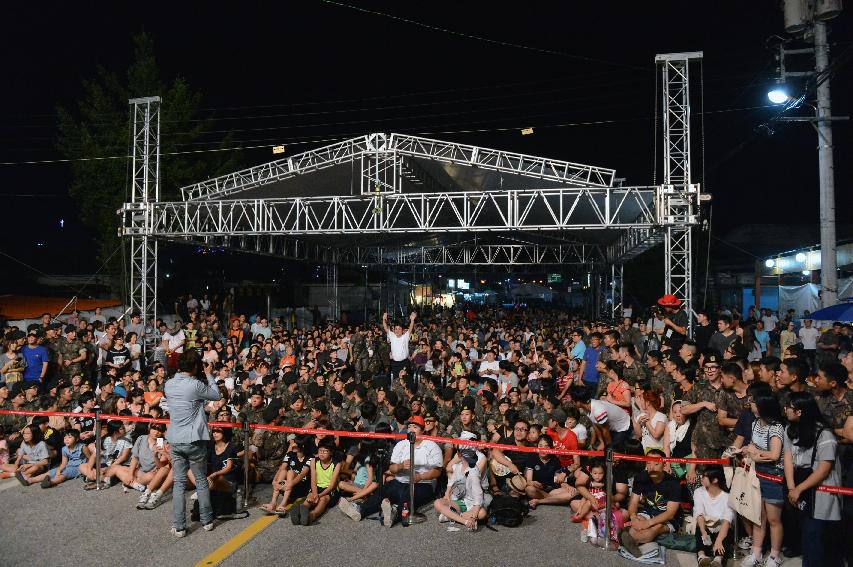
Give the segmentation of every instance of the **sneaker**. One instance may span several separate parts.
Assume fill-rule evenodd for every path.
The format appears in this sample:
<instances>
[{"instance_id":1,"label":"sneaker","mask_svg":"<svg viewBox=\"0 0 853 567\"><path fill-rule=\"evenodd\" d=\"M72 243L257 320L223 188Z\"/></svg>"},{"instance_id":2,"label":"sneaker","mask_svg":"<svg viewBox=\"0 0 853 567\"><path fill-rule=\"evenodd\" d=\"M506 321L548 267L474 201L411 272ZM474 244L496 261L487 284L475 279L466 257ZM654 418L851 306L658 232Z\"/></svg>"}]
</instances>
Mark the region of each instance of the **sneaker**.
<instances>
[{"instance_id":1,"label":"sneaker","mask_svg":"<svg viewBox=\"0 0 853 567\"><path fill-rule=\"evenodd\" d=\"M362 519L361 514L360 507L358 504L351 502L345 498L341 498L338 507L340 511L350 518L355 521L359 521Z\"/></svg>"},{"instance_id":2,"label":"sneaker","mask_svg":"<svg viewBox=\"0 0 853 567\"><path fill-rule=\"evenodd\" d=\"M139 496L138 501L136 508L140 510L143 509L148 500L151 496L151 492L144 492Z\"/></svg>"},{"instance_id":3,"label":"sneaker","mask_svg":"<svg viewBox=\"0 0 853 567\"><path fill-rule=\"evenodd\" d=\"M442 513L438 514L438 519L439 523L447 523L451 522L450 518L449 518L445 515Z\"/></svg>"},{"instance_id":4,"label":"sneaker","mask_svg":"<svg viewBox=\"0 0 853 567\"><path fill-rule=\"evenodd\" d=\"M781 555L775 557L769 556L764 563L764 567L780 567L783 562Z\"/></svg>"},{"instance_id":5,"label":"sneaker","mask_svg":"<svg viewBox=\"0 0 853 567\"><path fill-rule=\"evenodd\" d=\"M711 558L706 556L703 556L698 559L698 567L710 567L711 563Z\"/></svg>"},{"instance_id":6,"label":"sneaker","mask_svg":"<svg viewBox=\"0 0 853 567\"><path fill-rule=\"evenodd\" d=\"M181 530L177 530L174 526L171 529L171 534L177 538L181 538L185 537L187 533L186 529Z\"/></svg>"},{"instance_id":7,"label":"sneaker","mask_svg":"<svg viewBox=\"0 0 853 567\"><path fill-rule=\"evenodd\" d=\"M711 561L709 567L722 567L722 560L719 556L715 556Z\"/></svg>"},{"instance_id":8,"label":"sneaker","mask_svg":"<svg viewBox=\"0 0 853 567\"><path fill-rule=\"evenodd\" d=\"M745 536L739 540L737 546L739 549L746 550L751 550L753 541L750 536Z\"/></svg>"},{"instance_id":9,"label":"sneaker","mask_svg":"<svg viewBox=\"0 0 853 567\"><path fill-rule=\"evenodd\" d=\"M203 525L203 528L204 530L209 532L213 530L215 526L215 525L214 521L210 522L210 523Z\"/></svg>"},{"instance_id":10,"label":"sneaker","mask_svg":"<svg viewBox=\"0 0 853 567\"><path fill-rule=\"evenodd\" d=\"M310 510L307 506L301 505L300 506L299 514L300 518L300 522L302 526L308 526L311 520L310 517Z\"/></svg>"},{"instance_id":11,"label":"sneaker","mask_svg":"<svg viewBox=\"0 0 853 567\"><path fill-rule=\"evenodd\" d=\"M384 499L381 504L382 520L383 526L390 528L393 524L396 517L396 507L391 505L390 500Z\"/></svg>"},{"instance_id":12,"label":"sneaker","mask_svg":"<svg viewBox=\"0 0 853 567\"><path fill-rule=\"evenodd\" d=\"M302 505L298 504L294 504L289 510L289 514L291 521L293 525L300 525L301 523L300 517Z\"/></svg>"},{"instance_id":13,"label":"sneaker","mask_svg":"<svg viewBox=\"0 0 853 567\"><path fill-rule=\"evenodd\" d=\"M21 485L26 486L30 486L30 482L23 476L25 475L19 471L15 473L15 477L19 482Z\"/></svg>"},{"instance_id":14,"label":"sneaker","mask_svg":"<svg viewBox=\"0 0 853 567\"><path fill-rule=\"evenodd\" d=\"M140 483L138 482L134 482L131 486L131 488L143 493L146 491L146 487Z\"/></svg>"},{"instance_id":15,"label":"sneaker","mask_svg":"<svg viewBox=\"0 0 853 567\"><path fill-rule=\"evenodd\" d=\"M580 539L582 543L586 543L589 542L590 538L589 534L586 530L582 530L580 535Z\"/></svg>"},{"instance_id":16,"label":"sneaker","mask_svg":"<svg viewBox=\"0 0 853 567\"><path fill-rule=\"evenodd\" d=\"M43 478L40 484L40 486L44 489L50 488L51 486L51 481L50 477L46 477L44 478Z\"/></svg>"},{"instance_id":17,"label":"sneaker","mask_svg":"<svg viewBox=\"0 0 853 567\"><path fill-rule=\"evenodd\" d=\"M629 553L635 557L641 557L641 552L639 546L634 539L630 534L629 531L626 530L621 533L621 544Z\"/></svg>"},{"instance_id":18,"label":"sneaker","mask_svg":"<svg viewBox=\"0 0 853 567\"><path fill-rule=\"evenodd\" d=\"M763 563L763 559L760 555L756 557L754 553L751 553L741 561L741 567L754 567Z\"/></svg>"},{"instance_id":19,"label":"sneaker","mask_svg":"<svg viewBox=\"0 0 853 567\"><path fill-rule=\"evenodd\" d=\"M147 501L144 505L144 509L148 510L152 510L157 507L162 496L163 495L157 492L153 492L150 496Z\"/></svg>"}]
</instances>

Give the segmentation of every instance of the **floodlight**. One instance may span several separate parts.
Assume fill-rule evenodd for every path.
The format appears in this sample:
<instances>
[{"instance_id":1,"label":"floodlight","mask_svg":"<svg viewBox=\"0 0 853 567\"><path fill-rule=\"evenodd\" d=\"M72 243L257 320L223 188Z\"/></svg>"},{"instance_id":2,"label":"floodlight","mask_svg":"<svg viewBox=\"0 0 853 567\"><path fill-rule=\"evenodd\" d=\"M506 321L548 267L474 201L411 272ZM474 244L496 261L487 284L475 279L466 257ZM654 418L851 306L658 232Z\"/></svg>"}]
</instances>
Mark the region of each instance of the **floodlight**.
<instances>
[{"instance_id":1,"label":"floodlight","mask_svg":"<svg viewBox=\"0 0 853 567\"><path fill-rule=\"evenodd\" d=\"M770 102L777 105L786 103L790 98L788 94L784 88L777 86L768 92L768 98Z\"/></svg>"},{"instance_id":2,"label":"floodlight","mask_svg":"<svg viewBox=\"0 0 853 567\"><path fill-rule=\"evenodd\" d=\"M801 263L805 261L806 260L806 256L804 253L800 252L801 253L797 253L795 257L796 261Z\"/></svg>"},{"instance_id":3,"label":"floodlight","mask_svg":"<svg viewBox=\"0 0 853 567\"><path fill-rule=\"evenodd\" d=\"M811 274L811 271L809 270L804 270L803 269L802 274L807 276Z\"/></svg>"},{"instance_id":4,"label":"floodlight","mask_svg":"<svg viewBox=\"0 0 853 567\"><path fill-rule=\"evenodd\" d=\"M773 259L769 259L765 261L765 266L768 268L772 268L775 266L775 262Z\"/></svg>"}]
</instances>

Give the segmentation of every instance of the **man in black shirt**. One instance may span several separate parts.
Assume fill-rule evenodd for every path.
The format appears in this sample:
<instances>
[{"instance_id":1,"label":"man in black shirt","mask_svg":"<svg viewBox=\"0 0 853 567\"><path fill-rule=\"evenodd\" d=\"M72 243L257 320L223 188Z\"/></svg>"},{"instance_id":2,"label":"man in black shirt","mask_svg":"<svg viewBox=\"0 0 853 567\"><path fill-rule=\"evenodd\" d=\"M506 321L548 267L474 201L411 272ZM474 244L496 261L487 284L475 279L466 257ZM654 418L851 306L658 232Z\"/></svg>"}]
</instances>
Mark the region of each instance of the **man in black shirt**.
<instances>
[{"instance_id":1,"label":"man in black shirt","mask_svg":"<svg viewBox=\"0 0 853 567\"><path fill-rule=\"evenodd\" d=\"M710 338L716 331L710 320L707 310L697 310L697 325L694 331L694 336L693 336L698 352L704 352L708 349Z\"/></svg>"},{"instance_id":2,"label":"man in black shirt","mask_svg":"<svg viewBox=\"0 0 853 567\"><path fill-rule=\"evenodd\" d=\"M492 486L492 491L510 491L510 487L507 481L512 475L524 474L529 453L518 451L492 449L491 465L496 484ZM515 420L513 436L500 439L499 444L522 446L529 446L527 439L529 431L529 423L522 419Z\"/></svg>"},{"instance_id":3,"label":"man in black shirt","mask_svg":"<svg viewBox=\"0 0 853 567\"><path fill-rule=\"evenodd\" d=\"M682 489L677 479L664 471L664 462L647 462L645 471L635 477L628 509L631 525L629 529L622 532L622 545L637 558L643 554L640 545L652 542L660 535L677 531L680 521L680 505L682 501ZM666 457L662 450L651 449L646 456Z\"/></svg>"}]
</instances>

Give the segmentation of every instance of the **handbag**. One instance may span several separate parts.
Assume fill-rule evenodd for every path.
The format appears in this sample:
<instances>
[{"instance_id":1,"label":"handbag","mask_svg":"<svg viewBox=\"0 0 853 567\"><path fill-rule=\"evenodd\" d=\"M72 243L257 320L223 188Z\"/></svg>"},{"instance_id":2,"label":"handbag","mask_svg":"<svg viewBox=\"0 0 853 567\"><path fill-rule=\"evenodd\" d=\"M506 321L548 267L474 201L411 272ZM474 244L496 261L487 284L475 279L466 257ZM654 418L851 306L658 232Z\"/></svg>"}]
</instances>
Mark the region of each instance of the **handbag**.
<instances>
[{"instance_id":1,"label":"handbag","mask_svg":"<svg viewBox=\"0 0 853 567\"><path fill-rule=\"evenodd\" d=\"M743 467L737 467L734 472L731 489L729 496L729 506L740 515L757 525L761 525L761 510L762 502L759 482L752 459L746 459Z\"/></svg>"}]
</instances>

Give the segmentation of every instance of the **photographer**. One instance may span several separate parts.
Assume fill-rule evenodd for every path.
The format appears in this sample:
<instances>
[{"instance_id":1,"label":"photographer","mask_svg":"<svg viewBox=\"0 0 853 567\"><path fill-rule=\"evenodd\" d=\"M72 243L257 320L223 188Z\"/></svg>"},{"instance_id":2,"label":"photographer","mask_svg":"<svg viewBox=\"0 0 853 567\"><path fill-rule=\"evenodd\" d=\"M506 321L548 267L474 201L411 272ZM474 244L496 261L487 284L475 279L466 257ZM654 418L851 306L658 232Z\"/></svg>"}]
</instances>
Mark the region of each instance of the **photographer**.
<instances>
[{"instance_id":1,"label":"photographer","mask_svg":"<svg viewBox=\"0 0 853 567\"><path fill-rule=\"evenodd\" d=\"M211 373L204 376L209 367L203 370L201 358L195 349L181 353L178 359L178 372L165 385L165 395L170 409L170 422L166 437L169 443L174 476L173 499L173 535L183 538L186 534L186 515L184 495L188 469L192 469L195 478L201 519L205 531L213 530L213 516L206 470L210 435L203 407L204 401L219 401L221 394Z\"/></svg>"},{"instance_id":2,"label":"photographer","mask_svg":"<svg viewBox=\"0 0 853 567\"><path fill-rule=\"evenodd\" d=\"M677 350L688 333L689 321L689 316L682 307L682 301L672 294L667 294L660 298L657 303L661 311L654 316L657 320L661 321L664 327L661 338L663 345L668 346L670 349Z\"/></svg>"}]
</instances>

